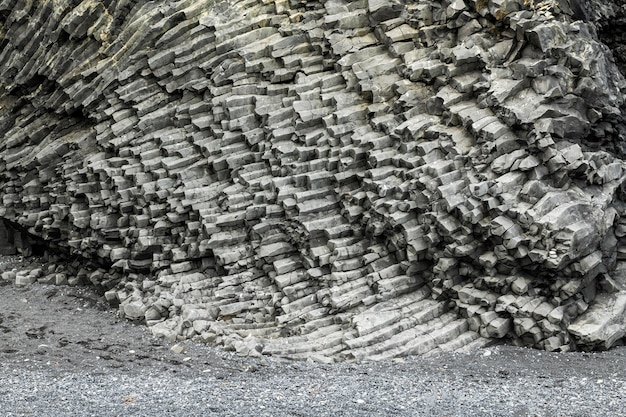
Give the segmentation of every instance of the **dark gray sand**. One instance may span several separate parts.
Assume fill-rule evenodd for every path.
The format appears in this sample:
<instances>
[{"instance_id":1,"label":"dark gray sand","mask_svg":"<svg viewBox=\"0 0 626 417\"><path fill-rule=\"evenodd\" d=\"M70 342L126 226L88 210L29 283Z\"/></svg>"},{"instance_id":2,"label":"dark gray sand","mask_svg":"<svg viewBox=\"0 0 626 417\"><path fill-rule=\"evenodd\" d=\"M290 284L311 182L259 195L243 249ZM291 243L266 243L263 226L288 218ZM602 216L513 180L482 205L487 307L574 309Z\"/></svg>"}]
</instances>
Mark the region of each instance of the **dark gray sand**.
<instances>
[{"instance_id":1,"label":"dark gray sand","mask_svg":"<svg viewBox=\"0 0 626 417\"><path fill-rule=\"evenodd\" d=\"M12 283L0 282L0 416L376 416L626 416L626 348L619 347L607 352L581 353L551 353L505 346L491 347L467 354L446 354L433 357L411 357L389 362L342 363L331 365L289 361L277 358L241 358L220 349L187 341L176 344L153 338L147 328L119 319L101 297L84 287L51 286L36 284L18 289ZM16 257L0 257L0 270L31 267L36 260L22 260Z\"/></svg>"}]
</instances>

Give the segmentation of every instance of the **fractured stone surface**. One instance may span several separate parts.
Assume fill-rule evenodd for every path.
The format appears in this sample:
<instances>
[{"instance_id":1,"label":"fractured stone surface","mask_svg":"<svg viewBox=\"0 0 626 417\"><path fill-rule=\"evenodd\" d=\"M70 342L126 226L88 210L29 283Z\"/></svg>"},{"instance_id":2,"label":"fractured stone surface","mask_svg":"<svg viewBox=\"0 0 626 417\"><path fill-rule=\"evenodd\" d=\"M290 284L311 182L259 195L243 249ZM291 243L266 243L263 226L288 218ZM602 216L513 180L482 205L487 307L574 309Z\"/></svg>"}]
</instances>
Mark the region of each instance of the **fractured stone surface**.
<instances>
[{"instance_id":1,"label":"fractured stone surface","mask_svg":"<svg viewBox=\"0 0 626 417\"><path fill-rule=\"evenodd\" d=\"M4 277L24 286L36 280L60 284L92 283L130 320L145 320L155 334L174 340L193 338L251 355L268 354L321 360L389 358L404 355L467 350L499 340L550 350L609 347L623 337L626 246L623 145L624 80L595 31L597 16L580 21L580 10L566 2L488 1L268 1L264 0L123 2L59 1L54 3L5 0L0 1L2 36L0 66L0 217L13 227L0 229L0 249L28 251L33 237L41 239L62 258L75 260L25 275ZM597 13L616 13L608 6Z\"/></svg>"}]
</instances>

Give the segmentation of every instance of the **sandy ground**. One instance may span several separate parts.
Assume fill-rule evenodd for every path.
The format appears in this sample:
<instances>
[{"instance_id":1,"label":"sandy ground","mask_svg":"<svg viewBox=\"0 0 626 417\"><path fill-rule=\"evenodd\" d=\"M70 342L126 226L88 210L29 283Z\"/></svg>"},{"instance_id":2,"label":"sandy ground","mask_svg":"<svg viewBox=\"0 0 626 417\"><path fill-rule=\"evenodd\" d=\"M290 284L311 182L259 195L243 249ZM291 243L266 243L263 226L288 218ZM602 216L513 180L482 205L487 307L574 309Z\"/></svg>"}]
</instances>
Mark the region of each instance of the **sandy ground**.
<instances>
[{"instance_id":1,"label":"sandy ground","mask_svg":"<svg viewBox=\"0 0 626 417\"><path fill-rule=\"evenodd\" d=\"M265 357L260 359L241 358L217 348L186 341L177 344L154 338L146 327L121 320L102 298L88 288L34 284L27 287L16 287L13 283L0 281L0 391L0 405L11 400L9 396L24 397L18 382L36 376L42 380L40 390L50 386L45 380L65 380L70 375L80 375L86 379L97 377L102 384L121 375L139 381L152 381L158 385L159 378L169 381L203 381L217 392L229 383L244 391L233 398L224 393L224 404L240 404L236 413L227 405L209 415L265 415L261 411L268 411L267 415L355 415L581 415L623 415L626 404L626 348L618 347L606 352L549 353L507 346L491 347L468 354L449 354L426 358L412 357L385 363L346 363L331 365L312 364ZM259 409L256 400L249 404L242 399L275 394L261 387L271 386L273 390L282 389L282 399L298 380L306 395L294 396L292 405L278 409ZM14 403L15 409L4 408L2 415L45 415L48 399L39 403L36 396L24 404ZM0 261L0 270L30 267L35 260L21 260L15 257L2 257ZM119 410L105 407L94 415L113 415L122 411L127 415L141 415L141 408ZM382 392L392 389L397 394L381 396L377 406L360 407ZM312 410L309 403L317 391L319 398L325 398L321 408ZM148 394L143 393L148 416L153 413ZM420 400L420 405L407 409L409 399ZM142 397L141 383L137 383L134 396ZM339 391L323 390L334 381ZM116 403L120 407L130 400L121 396ZM191 409L179 414L174 411L169 415L194 415ZM57 415L88 415L76 408L75 413ZM47 398L62 394L53 390L47 393ZM199 395L190 391L191 401ZM363 400L354 396L363 391Z\"/></svg>"}]
</instances>

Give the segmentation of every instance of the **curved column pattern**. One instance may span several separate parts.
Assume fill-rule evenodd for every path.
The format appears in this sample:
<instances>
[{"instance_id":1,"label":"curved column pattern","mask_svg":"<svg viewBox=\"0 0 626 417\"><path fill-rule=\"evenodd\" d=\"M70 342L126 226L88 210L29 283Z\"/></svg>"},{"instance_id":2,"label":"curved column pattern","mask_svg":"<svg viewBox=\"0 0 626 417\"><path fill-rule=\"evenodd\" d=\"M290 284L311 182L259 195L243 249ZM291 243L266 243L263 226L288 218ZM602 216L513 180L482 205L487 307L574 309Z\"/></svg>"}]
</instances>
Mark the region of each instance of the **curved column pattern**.
<instances>
[{"instance_id":1,"label":"curved column pattern","mask_svg":"<svg viewBox=\"0 0 626 417\"><path fill-rule=\"evenodd\" d=\"M67 260L16 280L96 285L129 320L145 320L155 334L173 339L192 338L224 346L246 355L270 354L319 360L388 358L402 355L468 350L500 339L548 350L608 348L625 334L626 232L623 198L623 96L625 83L607 47L599 41L590 15L569 1L356 1L240 0L222 1L56 1L1 0L0 70L0 217L44 240Z\"/></svg>"}]
</instances>

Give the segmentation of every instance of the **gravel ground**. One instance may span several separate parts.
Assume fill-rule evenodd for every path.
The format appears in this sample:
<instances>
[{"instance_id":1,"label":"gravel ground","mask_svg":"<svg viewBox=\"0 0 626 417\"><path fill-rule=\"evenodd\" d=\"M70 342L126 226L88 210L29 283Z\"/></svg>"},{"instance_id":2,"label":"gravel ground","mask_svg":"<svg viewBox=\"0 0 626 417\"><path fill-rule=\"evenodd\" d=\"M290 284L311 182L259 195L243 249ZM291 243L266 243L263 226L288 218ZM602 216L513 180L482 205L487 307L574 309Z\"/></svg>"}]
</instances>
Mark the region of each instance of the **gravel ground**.
<instances>
[{"instance_id":1,"label":"gravel ground","mask_svg":"<svg viewBox=\"0 0 626 417\"><path fill-rule=\"evenodd\" d=\"M467 354L448 354L431 357L411 357L389 362L342 363L330 365L288 361L276 358L241 358L219 349L187 341L176 344L153 338L145 327L120 320L101 298L86 288L34 285L20 289L9 283L0 283L0 415L7 416L324 416L605 416L626 415L626 348L618 347L608 352L586 353L549 353L507 346L491 347ZM0 257L0 270L32 267L34 260Z\"/></svg>"}]
</instances>

